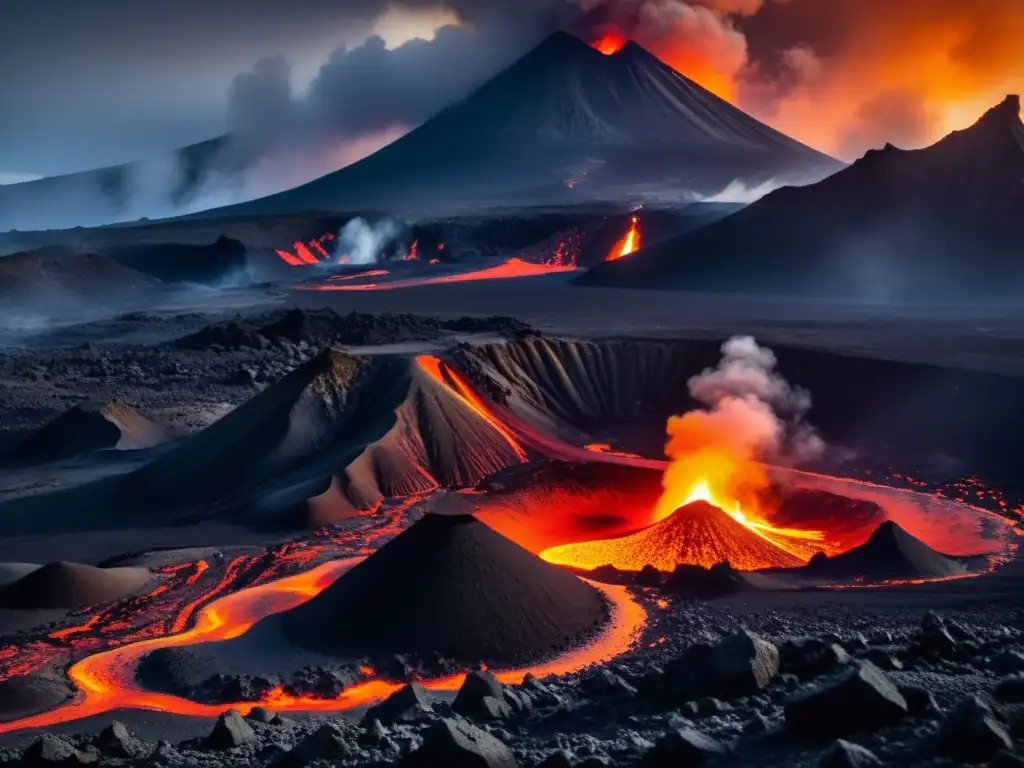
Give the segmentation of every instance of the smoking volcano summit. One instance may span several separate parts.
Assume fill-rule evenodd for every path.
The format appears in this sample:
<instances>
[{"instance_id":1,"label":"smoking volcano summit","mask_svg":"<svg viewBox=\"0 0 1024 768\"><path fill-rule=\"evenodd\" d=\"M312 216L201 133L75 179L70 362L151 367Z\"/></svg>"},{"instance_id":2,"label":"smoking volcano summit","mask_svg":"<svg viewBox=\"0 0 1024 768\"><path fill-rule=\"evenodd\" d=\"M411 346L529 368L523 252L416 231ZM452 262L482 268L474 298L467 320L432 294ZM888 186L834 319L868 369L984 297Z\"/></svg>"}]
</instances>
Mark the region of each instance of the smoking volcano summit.
<instances>
[{"instance_id":1,"label":"smoking volcano summit","mask_svg":"<svg viewBox=\"0 0 1024 768\"><path fill-rule=\"evenodd\" d=\"M818 180L842 165L768 127L686 78L631 41L609 57L567 33L557 33L498 75L403 138L354 165L287 192L217 211L217 215L248 215L372 206L388 209L434 210L438 190L444 190L445 206L536 204L640 198L693 200L716 194L738 179L752 186L771 180L797 183Z\"/></svg>"}]
</instances>

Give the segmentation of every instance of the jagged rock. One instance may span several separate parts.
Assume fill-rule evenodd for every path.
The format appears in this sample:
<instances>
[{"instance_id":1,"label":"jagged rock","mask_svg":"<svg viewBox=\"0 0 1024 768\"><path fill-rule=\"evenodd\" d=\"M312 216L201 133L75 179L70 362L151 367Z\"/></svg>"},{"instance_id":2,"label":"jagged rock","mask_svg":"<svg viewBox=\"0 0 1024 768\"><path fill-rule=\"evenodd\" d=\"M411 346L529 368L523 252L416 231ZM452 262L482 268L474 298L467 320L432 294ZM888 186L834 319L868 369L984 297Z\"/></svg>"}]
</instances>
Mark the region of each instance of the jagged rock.
<instances>
[{"instance_id":1,"label":"jagged rock","mask_svg":"<svg viewBox=\"0 0 1024 768\"><path fill-rule=\"evenodd\" d=\"M125 725L119 721L114 721L100 732L92 743L103 755L122 758L132 758L141 752L141 745L131 734Z\"/></svg>"},{"instance_id":2,"label":"jagged rock","mask_svg":"<svg viewBox=\"0 0 1024 768\"><path fill-rule=\"evenodd\" d=\"M945 622L943 618L933 611L928 611L923 616L920 625L923 632L929 632L945 628Z\"/></svg>"},{"instance_id":3,"label":"jagged rock","mask_svg":"<svg viewBox=\"0 0 1024 768\"><path fill-rule=\"evenodd\" d=\"M524 692L528 694L530 698L537 707L557 707L563 705L563 697L553 690L552 687L536 679L534 675L528 673L523 679L522 688Z\"/></svg>"},{"instance_id":4,"label":"jagged rock","mask_svg":"<svg viewBox=\"0 0 1024 768\"><path fill-rule=\"evenodd\" d=\"M490 721L509 717L513 713L510 705L505 701L503 686L491 672L483 671L473 671L467 674L452 706L452 711L475 720Z\"/></svg>"},{"instance_id":5,"label":"jagged rock","mask_svg":"<svg viewBox=\"0 0 1024 768\"><path fill-rule=\"evenodd\" d=\"M636 583L641 586L653 587L657 587L661 586L662 580L662 573L650 565L645 565L640 571L636 578Z\"/></svg>"},{"instance_id":6,"label":"jagged rock","mask_svg":"<svg viewBox=\"0 0 1024 768\"><path fill-rule=\"evenodd\" d=\"M1015 650L1008 650L1001 653L992 660L992 668L997 674L1004 675L1009 675L1024 672L1024 654Z\"/></svg>"},{"instance_id":7,"label":"jagged rock","mask_svg":"<svg viewBox=\"0 0 1024 768\"><path fill-rule=\"evenodd\" d=\"M599 697L619 695L633 695L637 691L618 675L606 668L600 668L581 681L581 690L590 697Z\"/></svg>"},{"instance_id":8,"label":"jagged rock","mask_svg":"<svg viewBox=\"0 0 1024 768\"><path fill-rule=\"evenodd\" d=\"M838 739L822 757L818 764L819 768L862 768L866 766L882 765L881 760L871 751L859 745L840 739Z\"/></svg>"},{"instance_id":9,"label":"jagged rock","mask_svg":"<svg viewBox=\"0 0 1024 768\"><path fill-rule=\"evenodd\" d=\"M852 662L851 656L840 645L817 638L794 638L784 642L780 647L780 666L783 672L794 674L803 680L807 680L829 672L839 667Z\"/></svg>"},{"instance_id":10,"label":"jagged rock","mask_svg":"<svg viewBox=\"0 0 1024 768\"><path fill-rule=\"evenodd\" d=\"M399 764L404 768L436 768L440 766L447 768L518 768L518 762L509 748L495 737L461 720L442 719L426 731L422 746L405 757Z\"/></svg>"},{"instance_id":11,"label":"jagged rock","mask_svg":"<svg viewBox=\"0 0 1024 768\"><path fill-rule=\"evenodd\" d=\"M855 636L841 640L839 644L844 650L851 654L863 652L867 650L869 646L867 639L860 633Z\"/></svg>"},{"instance_id":12,"label":"jagged rock","mask_svg":"<svg viewBox=\"0 0 1024 768\"><path fill-rule=\"evenodd\" d=\"M742 729L742 734L747 735L762 734L771 730L771 721L758 711L750 719L743 724Z\"/></svg>"},{"instance_id":13,"label":"jagged rock","mask_svg":"<svg viewBox=\"0 0 1024 768\"><path fill-rule=\"evenodd\" d=\"M793 731L812 738L830 738L863 731L869 731L894 723L907 714L908 706L901 693L882 671L869 662L860 662L854 668L837 679L823 683L812 690L792 697L785 705L786 724Z\"/></svg>"},{"instance_id":14,"label":"jagged rock","mask_svg":"<svg viewBox=\"0 0 1024 768\"><path fill-rule=\"evenodd\" d=\"M218 719L212 731L205 741L208 747L214 749L231 749L252 741L256 735L252 728L237 710L231 709L222 714Z\"/></svg>"},{"instance_id":15,"label":"jagged rock","mask_svg":"<svg viewBox=\"0 0 1024 768\"><path fill-rule=\"evenodd\" d=\"M20 765L29 768L48 766L64 766L91 765L97 763L97 756L93 753L80 751L73 744L63 737L51 734L44 734L25 749L20 758Z\"/></svg>"},{"instance_id":16,"label":"jagged rock","mask_svg":"<svg viewBox=\"0 0 1024 768\"><path fill-rule=\"evenodd\" d=\"M536 768L572 768L572 758L566 751L561 749L552 753L536 766Z\"/></svg>"},{"instance_id":17,"label":"jagged rock","mask_svg":"<svg viewBox=\"0 0 1024 768\"><path fill-rule=\"evenodd\" d=\"M652 749L648 751L640 761L641 768L696 768L703 765L711 758L725 754L725 749L718 741L692 728L683 727L671 731L659 740Z\"/></svg>"},{"instance_id":18,"label":"jagged rock","mask_svg":"<svg viewBox=\"0 0 1024 768\"><path fill-rule=\"evenodd\" d=\"M358 738L358 743L365 746L380 747L385 744L390 740L390 731L378 720L374 719L369 724L365 725L365 730Z\"/></svg>"},{"instance_id":19,"label":"jagged rock","mask_svg":"<svg viewBox=\"0 0 1024 768\"><path fill-rule=\"evenodd\" d=\"M945 627L938 627L923 634L919 640L917 646L918 651L924 653L932 653L942 656L947 656L952 654L956 650L957 642Z\"/></svg>"},{"instance_id":20,"label":"jagged rock","mask_svg":"<svg viewBox=\"0 0 1024 768\"><path fill-rule=\"evenodd\" d=\"M1013 675L1001 679L996 685L993 691L993 696L999 701L1007 703L1024 703L1024 676L1020 675Z\"/></svg>"},{"instance_id":21,"label":"jagged rock","mask_svg":"<svg viewBox=\"0 0 1024 768\"><path fill-rule=\"evenodd\" d=\"M522 716L533 710L533 703L528 693L523 690L515 690L511 688L504 688L502 693L504 702L511 710L513 716Z\"/></svg>"},{"instance_id":22,"label":"jagged rock","mask_svg":"<svg viewBox=\"0 0 1024 768\"><path fill-rule=\"evenodd\" d=\"M779 651L773 644L750 632L743 630L724 639L714 646L700 644L690 647L681 657L665 665L665 682L671 698L678 701L693 700L708 696L726 699L758 693L779 673Z\"/></svg>"},{"instance_id":23,"label":"jagged rock","mask_svg":"<svg viewBox=\"0 0 1024 768\"><path fill-rule=\"evenodd\" d=\"M252 708L246 716L246 719L255 722L266 724L270 724L279 719L277 713L262 707L257 706Z\"/></svg>"},{"instance_id":24,"label":"jagged rock","mask_svg":"<svg viewBox=\"0 0 1024 768\"><path fill-rule=\"evenodd\" d=\"M916 717L934 715L941 711L931 691L919 686L901 685L897 688L908 704L908 714Z\"/></svg>"},{"instance_id":25,"label":"jagged rock","mask_svg":"<svg viewBox=\"0 0 1024 768\"><path fill-rule=\"evenodd\" d=\"M729 704L713 697L704 697L696 702L697 714L700 717L709 717L724 714L733 710L733 707Z\"/></svg>"},{"instance_id":26,"label":"jagged rock","mask_svg":"<svg viewBox=\"0 0 1024 768\"><path fill-rule=\"evenodd\" d=\"M345 735L338 725L331 723L323 725L314 732L296 744L291 750L280 757L275 764L279 768L300 768L316 761L340 761L351 755L352 749Z\"/></svg>"},{"instance_id":27,"label":"jagged rock","mask_svg":"<svg viewBox=\"0 0 1024 768\"><path fill-rule=\"evenodd\" d=\"M903 663L888 653L878 648L872 648L865 653L864 658L874 664L880 669L884 671L897 671L903 669Z\"/></svg>"},{"instance_id":28,"label":"jagged rock","mask_svg":"<svg viewBox=\"0 0 1024 768\"><path fill-rule=\"evenodd\" d=\"M943 721L937 736L937 753L958 760L969 762L978 762L990 759L1002 749L1012 749L1012 740L1006 730L996 718L990 706L974 694L962 699Z\"/></svg>"},{"instance_id":29,"label":"jagged rock","mask_svg":"<svg viewBox=\"0 0 1024 768\"><path fill-rule=\"evenodd\" d=\"M415 683L411 683L404 686L382 702L369 709L366 714L363 722L368 723L374 719L379 720L383 725L388 726L398 722L413 722L421 719L433 712L429 695L423 687Z\"/></svg>"}]
</instances>

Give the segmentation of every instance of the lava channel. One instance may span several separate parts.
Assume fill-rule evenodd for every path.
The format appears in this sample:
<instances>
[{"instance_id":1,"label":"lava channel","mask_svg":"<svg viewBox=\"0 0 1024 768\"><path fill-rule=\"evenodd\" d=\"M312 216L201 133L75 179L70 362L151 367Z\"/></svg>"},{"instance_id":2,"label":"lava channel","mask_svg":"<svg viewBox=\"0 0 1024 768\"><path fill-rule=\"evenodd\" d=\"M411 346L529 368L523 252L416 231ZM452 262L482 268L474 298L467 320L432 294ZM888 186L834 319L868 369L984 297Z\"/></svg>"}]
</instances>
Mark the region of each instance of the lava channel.
<instances>
[{"instance_id":1,"label":"lava channel","mask_svg":"<svg viewBox=\"0 0 1024 768\"><path fill-rule=\"evenodd\" d=\"M441 284L529 277L575 271L577 267L573 264L543 264L527 262L517 258L512 258L500 265L468 272L419 278L406 278L383 283L363 283L339 285L329 284L310 286L296 286L295 290L330 291L380 291Z\"/></svg>"},{"instance_id":2,"label":"lava channel","mask_svg":"<svg viewBox=\"0 0 1024 768\"><path fill-rule=\"evenodd\" d=\"M329 712L342 711L375 703L402 687L403 683L371 678L346 689L336 698L326 699L286 694L282 689L274 689L260 700L211 705L138 687L134 672L143 656L157 649L229 640L240 637L263 618L295 608L315 596L363 558L357 557L327 563L309 571L245 589L215 600L196 613L194 626L178 634L142 641L86 657L69 668L68 675L80 692L75 701L44 713L0 724L0 733L51 726L123 708L139 709L196 717L215 717L231 707L245 713L258 705L289 712ZM622 587L593 583L607 598L611 607L609 625L586 647L570 650L554 659L526 668L494 671L501 682L519 684L527 673L538 677L569 674L592 664L605 662L631 649L647 620L644 608ZM421 682L428 690L457 691L466 673Z\"/></svg>"}]
</instances>

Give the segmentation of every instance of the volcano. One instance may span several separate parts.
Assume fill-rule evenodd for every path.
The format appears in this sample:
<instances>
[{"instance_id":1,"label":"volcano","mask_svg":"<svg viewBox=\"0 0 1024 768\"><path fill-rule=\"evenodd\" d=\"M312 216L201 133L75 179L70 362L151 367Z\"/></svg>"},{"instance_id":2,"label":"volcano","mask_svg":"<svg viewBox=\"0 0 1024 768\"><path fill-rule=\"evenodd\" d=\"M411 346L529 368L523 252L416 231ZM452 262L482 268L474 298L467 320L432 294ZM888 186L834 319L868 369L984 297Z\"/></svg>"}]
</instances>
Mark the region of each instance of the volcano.
<instances>
[{"instance_id":1,"label":"volcano","mask_svg":"<svg viewBox=\"0 0 1024 768\"><path fill-rule=\"evenodd\" d=\"M640 571L648 564L662 571L672 571L680 564L701 566L707 569L725 561L738 570L757 570L773 567L789 567L801 564L800 560L736 521L722 510L704 501L697 501L681 507L669 517L641 531L619 538L563 545L546 550L541 555L548 562L590 570L607 565L626 571Z\"/></svg>"},{"instance_id":2,"label":"volcano","mask_svg":"<svg viewBox=\"0 0 1024 768\"><path fill-rule=\"evenodd\" d=\"M869 153L849 167L814 185L779 189L741 211L701 229L664 242L629 259L598 266L579 279L579 283L628 287L704 289L721 291L803 293L873 299L946 297L964 299L1018 294L1024 275L1020 260L1021 216L1024 212L1024 134L1018 96L1009 96L970 128L953 133L926 149L907 151L889 145Z\"/></svg>"},{"instance_id":3,"label":"volcano","mask_svg":"<svg viewBox=\"0 0 1024 768\"><path fill-rule=\"evenodd\" d=\"M296 643L335 655L385 657L399 652L430 660L437 655L463 662L508 665L539 660L584 641L598 632L608 617L608 608L600 592L571 574L546 563L477 520L471 515L427 515L316 597L285 615L285 629Z\"/></svg>"},{"instance_id":4,"label":"volcano","mask_svg":"<svg viewBox=\"0 0 1024 768\"><path fill-rule=\"evenodd\" d=\"M829 578L865 578L875 581L894 579L929 579L949 577L967 572L965 567L955 559L938 552L907 532L893 521L887 521L879 526L865 544L832 558L816 557L807 567L806 571Z\"/></svg>"},{"instance_id":5,"label":"volcano","mask_svg":"<svg viewBox=\"0 0 1024 768\"><path fill-rule=\"evenodd\" d=\"M252 509L256 515L278 515L291 503L300 506L299 524L324 525L370 507L385 497L399 497L437 488L471 486L489 474L527 458L515 439L487 417L476 401L449 384L452 373L436 358L425 356L415 359L387 356L363 359L329 348L217 422L126 478L121 489L122 503L143 497L171 511L204 506Z\"/></svg>"},{"instance_id":6,"label":"volcano","mask_svg":"<svg viewBox=\"0 0 1024 768\"><path fill-rule=\"evenodd\" d=\"M374 207L424 210L442 195L447 205L568 202L590 199L633 199L647 193L691 199L719 192L737 178L751 183L780 178L795 182L818 180L842 165L766 126L684 77L633 42L607 57L574 36L558 32L458 103L446 109L414 131L362 161L290 191L208 213L253 215L300 211Z\"/></svg>"}]
</instances>

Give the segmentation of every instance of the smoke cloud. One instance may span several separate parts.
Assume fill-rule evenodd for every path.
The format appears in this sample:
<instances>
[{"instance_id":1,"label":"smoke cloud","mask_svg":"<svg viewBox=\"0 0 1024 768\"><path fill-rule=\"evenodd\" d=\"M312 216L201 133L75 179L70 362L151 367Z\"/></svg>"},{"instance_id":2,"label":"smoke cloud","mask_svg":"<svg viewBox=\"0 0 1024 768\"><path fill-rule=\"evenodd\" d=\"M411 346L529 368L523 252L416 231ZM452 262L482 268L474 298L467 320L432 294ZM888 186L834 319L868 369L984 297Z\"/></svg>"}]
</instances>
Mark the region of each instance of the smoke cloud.
<instances>
[{"instance_id":1,"label":"smoke cloud","mask_svg":"<svg viewBox=\"0 0 1024 768\"><path fill-rule=\"evenodd\" d=\"M337 247L334 256L334 261L357 265L363 265L375 263L379 260L384 249L398 237L401 228L393 221L388 219L372 224L362 218L355 218L346 223L336 238Z\"/></svg>"},{"instance_id":2,"label":"smoke cloud","mask_svg":"<svg viewBox=\"0 0 1024 768\"><path fill-rule=\"evenodd\" d=\"M793 386L775 371L775 354L748 336L737 336L722 346L723 358L717 366L691 378L687 383L691 396L705 406L670 418L666 424L667 440L665 451L671 462L663 478L664 492L655 511L656 521L669 516L703 485L718 503L735 502L748 511L758 509L758 496L770 483L764 463L791 464L811 459L821 454L826 446L805 418L812 404L808 391Z\"/></svg>"}]
</instances>

